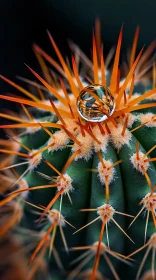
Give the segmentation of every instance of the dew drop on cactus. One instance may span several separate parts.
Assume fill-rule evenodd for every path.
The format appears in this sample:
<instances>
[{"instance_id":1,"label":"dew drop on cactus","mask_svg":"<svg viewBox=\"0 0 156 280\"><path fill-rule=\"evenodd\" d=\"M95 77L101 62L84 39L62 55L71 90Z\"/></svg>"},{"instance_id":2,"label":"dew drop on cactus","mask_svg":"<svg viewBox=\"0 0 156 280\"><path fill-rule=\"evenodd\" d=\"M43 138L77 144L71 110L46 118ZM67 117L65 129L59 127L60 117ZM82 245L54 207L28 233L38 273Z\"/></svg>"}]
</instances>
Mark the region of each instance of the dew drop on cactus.
<instances>
[{"instance_id":1,"label":"dew drop on cactus","mask_svg":"<svg viewBox=\"0 0 156 280\"><path fill-rule=\"evenodd\" d=\"M107 119L107 115L112 115L114 111L115 106L114 99L108 88L98 85L94 85L88 86L83 89L80 93L79 97L77 99L77 108L79 113L81 117L88 121L93 122L101 122Z\"/></svg>"},{"instance_id":2,"label":"dew drop on cactus","mask_svg":"<svg viewBox=\"0 0 156 280\"><path fill-rule=\"evenodd\" d=\"M69 279L110 280L117 279L138 280L155 279L156 271L156 141L156 84L156 71L153 54L156 46L155 41L146 49L141 51L136 56L136 49L139 33L137 28L134 38L130 58L119 66L122 38L121 28L115 54L112 48L105 59L104 55L97 27L96 33L93 37L93 44L92 61L74 43L70 43L73 54L71 63L66 63L50 33L48 33L50 41L59 59L59 64L36 44L33 48L43 73L43 77L39 76L33 69L27 66L37 81L19 78L28 84L28 90L1 75L0 77L23 94L24 96L1 95L0 99L19 104L20 112L11 112L7 114L1 110L0 117L9 121L0 126L10 138L0 140L1 163L0 161L1 178L0 189L2 196L0 203L0 212L2 216L0 227L0 240L2 244L6 233L9 238L18 240L23 257L23 280L58 280ZM9 251L10 257L4 261L11 280L10 262L14 260L15 252ZM111 62L114 54L114 63Z\"/></svg>"}]
</instances>

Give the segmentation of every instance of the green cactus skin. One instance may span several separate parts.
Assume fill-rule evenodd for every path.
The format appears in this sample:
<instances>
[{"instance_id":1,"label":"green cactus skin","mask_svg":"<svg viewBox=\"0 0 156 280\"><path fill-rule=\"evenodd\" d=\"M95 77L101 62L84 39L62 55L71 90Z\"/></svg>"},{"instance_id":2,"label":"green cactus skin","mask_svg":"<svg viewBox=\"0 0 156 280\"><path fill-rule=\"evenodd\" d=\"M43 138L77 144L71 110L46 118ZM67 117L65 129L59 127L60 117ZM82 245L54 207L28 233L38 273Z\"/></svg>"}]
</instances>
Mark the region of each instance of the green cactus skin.
<instances>
[{"instance_id":1,"label":"green cactus skin","mask_svg":"<svg viewBox=\"0 0 156 280\"><path fill-rule=\"evenodd\" d=\"M148 60L155 47L155 43L151 43L150 50L135 59L136 48L135 43L138 38L138 31L135 35L130 62L129 73L124 73L124 81L120 84L118 68L122 34L122 30L120 33L112 71L105 69L98 42L93 38L93 66L84 68L86 72L84 77L78 78L78 66L73 58L73 71L69 68L61 56L50 34L49 36L51 41L62 65L61 71L57 63L50 59L39 47L35 46L35 51L38 55L44 75L48 79L50 72L47 73L43 59L48 60L61 74L64 70L64 81L59 88L55 80L51 86L31 69L30 69L45 87L45 100L41 100L35 95L25 99L2 96L0 98L21 104L29 119L25 122L25 116L15 124L1 126L1 128L8 129L20 128L21 136L12 136L12 146L7 148L8 139L3 141L1 151L4 155L1 167L2 184L5 193L10 188L10 194L0 201L1 210L13 203L13 210L9 221L13 221L7 228L2 224L0 236L4 235L7 230L17 237L21 239L24 248L29 244L31 248L25 255L29 259L28 276L24 275L22 279L31 280L46 279L50 280L75 279L107 279L111 280L116 279L138 280L155 279L156 267L155 257L156 251L156 194L155 190L156 178L156 135L155 102L156 98L155 79L155 67L153 71L153 86L150 76L138 76L148 65ZM107 85L115 99L116 105L114 113L105 121L98 123L87 122L80 118L76 106L76 98L82 89L90 83L84 79L87 75L94 84ZM4 77L2 78L28 96L28 93ZM60 101L47 101L54 94ZM75 56L79 53L78 46L75 50ZM9 118L4 113L0 117ZM145 261L146 249L149 253ZM80 51L80 60L84 58ZM34 122L34 128L30 125ZM19 165L25 161L28 163Z\"/></svg>"}]
</instances>

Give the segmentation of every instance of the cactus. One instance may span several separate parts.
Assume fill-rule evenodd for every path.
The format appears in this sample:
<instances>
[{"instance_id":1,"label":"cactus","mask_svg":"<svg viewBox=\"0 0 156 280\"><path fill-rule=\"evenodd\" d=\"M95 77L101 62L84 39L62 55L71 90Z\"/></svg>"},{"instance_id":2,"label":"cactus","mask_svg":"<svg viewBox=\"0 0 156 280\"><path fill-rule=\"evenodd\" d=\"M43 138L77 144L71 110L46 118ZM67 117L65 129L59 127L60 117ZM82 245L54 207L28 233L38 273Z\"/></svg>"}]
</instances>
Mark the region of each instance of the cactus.
<instances>
[{"instance_id":1,"label":"cactus","mask_svg":"<svg viewBox=\"0 0 156 280\"><path fill-rule=\"evenodd\" d=\"M1 75L1 78L20 91L25 97L1 95L0 99L16 103L23 107L20 113L0 113L1 117L13 123L0 125L9 135L9 139L0 139L1 151L1 190L2 198L0 202L1 211L4 215L1 226L0 233L1 239L8 232L23 244L24 257L29 260L27 275L23 274L23 279L46 279L50 280L69 279L117 279L156 279L155 255L156 251L156 174L155 170L156 152L156 121L155 117L156 97L156 71L152 55L156 45L154 41L143 53L143 48L136 57L136 51L139 32L139 28L136 29L131 53L124 66L119 68L120 53L122 38L122 28L120 32L115 55L112 48L104 61L99 29L97 27L93 40L92 63L73 42L71 46L73 52L72 64L67 63L62 56L50 33L48 35L61 64L55 61L38 46L34 44L34 50L43 72L43 78L27 66L40 83L24 79L34 90L34 94ZM56 73L49 69L45 61L51 64ZM114 54L112 69L109 65ZM152 68L152 75L148 72Z\"/></svg>"}]
</instances>

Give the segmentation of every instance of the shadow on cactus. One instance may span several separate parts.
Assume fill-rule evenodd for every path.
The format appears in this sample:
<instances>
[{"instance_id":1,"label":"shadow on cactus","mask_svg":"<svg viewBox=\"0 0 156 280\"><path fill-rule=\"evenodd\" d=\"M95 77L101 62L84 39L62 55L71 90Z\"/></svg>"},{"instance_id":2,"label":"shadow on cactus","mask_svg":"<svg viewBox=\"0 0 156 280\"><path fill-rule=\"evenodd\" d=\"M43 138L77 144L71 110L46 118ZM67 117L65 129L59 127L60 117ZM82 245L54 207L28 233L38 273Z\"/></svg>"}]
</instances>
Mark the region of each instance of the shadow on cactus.
<instances>
[{"instance_id":1,"label":"shadow on cactus","mask_svg":"<svg viewBox=\"0 0 156 280\"><path fill-rule=\"evenodd\" d=\"M136 56L139 28L136 29L131 51L126 61L119 66L121 44L122 40L122 28L119 35L116 51L112 48L104 60L100 34L100 24L97 20L95 33L93 39L92 62L73 42L69 42L73 53L71 62L65 61L52 37L48 32L50 41L58 57L60 64L55 61L38 46L34 44L34 51L43 72L43 78L27 66L38 82L19 77L22 81L27 83L33 90L29 91L2 76L1 78L20 91L25 97L2 95L0 99L18 103L21 108L20 114L13 112L9 114L0 113L1 118L11 120L10 124L1 125L10 139L0 140L1 150L1 193L3 197L0 202L1 211L3 215L0 232L2 238L9 230L23 245L23 253L29 261L27 273L22 279L69 279L117 279L156 279L156 263L155 259L156 247L156 174L155 169L156 151L156 68L154 62L154 56L155 42Z\"/></svg>"}]
</instances>

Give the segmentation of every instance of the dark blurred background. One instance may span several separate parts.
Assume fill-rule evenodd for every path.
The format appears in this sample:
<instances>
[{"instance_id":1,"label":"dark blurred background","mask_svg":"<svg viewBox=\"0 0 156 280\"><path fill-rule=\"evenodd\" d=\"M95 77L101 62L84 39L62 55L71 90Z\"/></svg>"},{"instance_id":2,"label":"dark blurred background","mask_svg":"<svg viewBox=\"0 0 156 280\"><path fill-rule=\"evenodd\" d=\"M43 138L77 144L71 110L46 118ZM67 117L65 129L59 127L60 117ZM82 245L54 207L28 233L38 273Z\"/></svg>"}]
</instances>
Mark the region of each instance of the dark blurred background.
<instances>
[{"instance_id":1,"label":"dark blurred background","mask_svg":"<svg viewBox=\"0 0 156 280\"><path fill-rule=\"evenodd\" d=\"M111 45L116 44L118 35L123 22L124 24L124 37L122 49L126 49L131 43L137 25L139 24L141 28L139 39L139 49L145 44L147 46L156 36L156 0L66 0L26 0L0 0L0 73L14 80L15 74L28 77L33 77L23 64L26 63L37 71L38 64L32 50L32 43L36 42L49 53L55 57L54 53L47 36L46 29L49 29L57 43L63 54L70 54L66 39L70 38L80 46L84 52L90 55L91 47L91 38L96 16L100 18L102 27L102 38L105 43L106 53ZM5 83L0 80L0 93L6 92L10 87Z\"/></svg>"}]
</instances>

